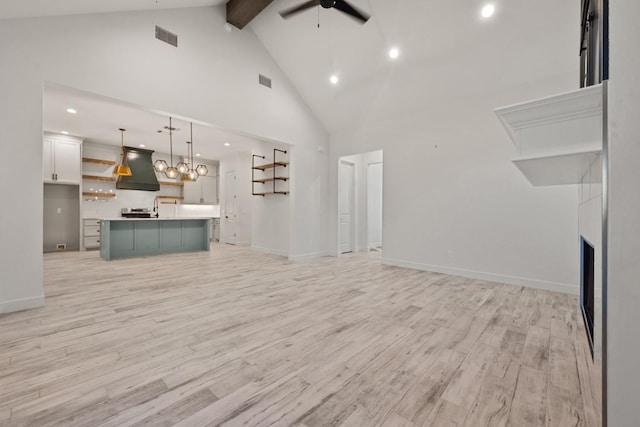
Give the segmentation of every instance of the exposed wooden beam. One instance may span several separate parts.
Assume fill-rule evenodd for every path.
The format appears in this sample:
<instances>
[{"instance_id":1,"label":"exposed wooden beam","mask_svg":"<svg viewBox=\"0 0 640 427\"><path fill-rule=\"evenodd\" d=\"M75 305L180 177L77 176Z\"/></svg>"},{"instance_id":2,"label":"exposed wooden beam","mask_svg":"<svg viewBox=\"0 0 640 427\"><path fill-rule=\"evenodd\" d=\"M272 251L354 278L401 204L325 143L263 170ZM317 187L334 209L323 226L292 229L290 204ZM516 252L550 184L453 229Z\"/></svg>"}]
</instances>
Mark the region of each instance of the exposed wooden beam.
<instances>
[{"instance_id":1,"label":"exposed wooden beam","mask_svg":"<svg viewBox=\"0 0 640 427\"><path fill-rule=\"evenodd\" d=\"M274 0L229 0L226 5L226 14L228 23L240 29L242 29L258 15L263 10Z\"/></svg>"}]
</instances>

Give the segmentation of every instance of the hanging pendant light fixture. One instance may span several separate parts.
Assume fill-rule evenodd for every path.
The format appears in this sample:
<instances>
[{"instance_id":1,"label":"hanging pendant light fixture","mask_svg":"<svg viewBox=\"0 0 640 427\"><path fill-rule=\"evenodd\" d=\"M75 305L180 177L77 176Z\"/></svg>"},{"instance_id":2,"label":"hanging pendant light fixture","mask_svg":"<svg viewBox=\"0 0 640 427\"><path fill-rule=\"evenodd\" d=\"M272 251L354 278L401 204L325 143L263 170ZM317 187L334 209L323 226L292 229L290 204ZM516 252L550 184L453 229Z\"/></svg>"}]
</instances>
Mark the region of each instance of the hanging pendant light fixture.
<instances>
[{"instance_id":1,"label":"hanging pendant light fixture","mask_svg":"<svg viewBox=\"0 0 640 427\"><path fill-rule=\"evenodd\" d=\"M195 169L195 171L197 175L195 179L193 180L197 179L197 176L205 176L208 174L208 170L207 166L203 164L199 164ZM192 126L192 122L191 125L191 140L193 143ZM193 146L191 147L192 151L192 163L193 161ZM191 164L195 165L195 162Z\"/></svg>"},{"instance_id":2,"label":"hanging pendant light fixture","mask_svg":"<svg viewBox=\"0 0 640 427\"><path fill-rule=\"evenodd\" d=\"M187 173L189 169L189 165L183 161L180 161L176 166L177 169L179 173L184 175L185 174ZM187 162L189 157L187 153ZM187 144L189 144L189 141L187 141Z\"/></svg>"},{"instance_id":3,"label":"hanging pendant light fixture","mask_svg":"<svg viewBox=\"0 0 640 427\"><path fill-rule=\"evenodd\" d=\"M124 136L123 136L126 129L120 128L119 130L121 133L121 154L120 163L114 168L113 173L119 176L132 176L131 168L128 165L128 164L124 147L124 141L123 143Z\"/></svg>"},{"instance_id":4,"label":"hanging pendant light fixture","mask_svg":"<svg viewBox=\"0 0 640 427\"><path fill-rule=\"evenodd\" d=\"M165 160L159 159L154 162L154 169L158 172L162 173L166 173L167 170L169 166ZM170 118L170 136L171 134L171 116ZM162 131L157 131L160 132Z\"/></svg>"},{"instance_id":5,"label":"hanging pendant light fixture","mask_svg":"<svg viewBox=\"0 0 640 427\"><path fill-rule=\"evenodd\" d=\"M186 174L188 180L192 181L196 181L197 180L199 175L198 174L194 168L195 162L194 164L193 153L193 125L194 124L190 123L190 136L191 140L188 143L190 154L190 159L189 168Z\"/></svg>"},{"instance_id":6,"label":"hanging pendant light fixture","mask_svg":"<svg viewBox=\"0 0 640 427\"><path fill-rule=\"evenodd\" d=\"M166 171L165 169L165 174L169 179L173 179L177 178L178 174L178 170L177 168L173 166L173 161L172 138L172 133L174 129L172 126L172 118L170 117L169 129L170 141L170 158L171 166L167 167Z\"/></svg>"}]
</instances>

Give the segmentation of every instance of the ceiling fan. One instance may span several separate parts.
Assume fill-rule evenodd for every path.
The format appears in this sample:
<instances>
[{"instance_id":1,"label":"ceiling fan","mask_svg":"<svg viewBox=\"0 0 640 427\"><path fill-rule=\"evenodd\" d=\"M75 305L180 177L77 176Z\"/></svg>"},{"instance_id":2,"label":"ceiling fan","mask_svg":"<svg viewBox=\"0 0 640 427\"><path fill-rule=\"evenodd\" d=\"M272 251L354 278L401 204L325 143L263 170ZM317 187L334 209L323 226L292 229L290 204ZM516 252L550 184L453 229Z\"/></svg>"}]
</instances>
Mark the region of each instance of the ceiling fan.
<instances>
[{"instance_id":1,"label":"ceiling fan","mask_svg":"<svg viewBox=\"0 0 640 427\"><path fill-rule=\"evenodd\" d=\"M344 0L311 0L297 6L279 12L282 17L286 19L296 14L315 6L321 6L326 9L335 8L357 20L363 24L367 22L370 17L369 15L359 10Z\"/></svg>"}]
</instances>

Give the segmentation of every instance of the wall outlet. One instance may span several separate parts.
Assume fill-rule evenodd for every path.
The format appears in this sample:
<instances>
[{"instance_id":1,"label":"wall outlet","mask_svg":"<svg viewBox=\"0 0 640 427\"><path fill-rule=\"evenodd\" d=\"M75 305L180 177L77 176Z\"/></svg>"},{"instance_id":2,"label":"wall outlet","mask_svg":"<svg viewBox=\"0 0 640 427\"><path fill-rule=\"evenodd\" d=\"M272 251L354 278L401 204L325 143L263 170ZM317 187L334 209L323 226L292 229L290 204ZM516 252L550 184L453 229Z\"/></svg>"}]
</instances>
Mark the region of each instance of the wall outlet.
<instances>
[{"instance_id":1,"label":"wall outlet","mask_svg":"<svg viewBox=\"0 0 640 427\"><path fill-rule=\"evenodd\" d=\"M58 251L59 250L65 250L66 248L66 244L62 243L56 245Z\"/></svg>"}]
</instances>

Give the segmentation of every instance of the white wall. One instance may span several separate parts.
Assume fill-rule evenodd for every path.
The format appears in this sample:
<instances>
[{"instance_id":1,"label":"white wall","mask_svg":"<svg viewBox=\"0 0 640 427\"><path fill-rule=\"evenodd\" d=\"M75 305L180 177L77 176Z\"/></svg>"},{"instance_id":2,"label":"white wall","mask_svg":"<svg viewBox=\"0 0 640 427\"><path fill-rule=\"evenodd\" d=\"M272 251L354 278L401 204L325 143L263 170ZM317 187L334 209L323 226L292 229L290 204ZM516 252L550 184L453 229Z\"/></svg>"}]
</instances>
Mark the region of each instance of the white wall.
<instances>
[{"instance_id":1,"label":"white wall","mask_svg":"<svg viewBox=\"0 0 640 427\"><path fill-rule=\"evenodd\" d=\"M640 119L640 57L636 54L640 37L640 29L635 18L640 16L640 3L636 0L610 0L610 60L609 125L608 242L608 328L608 425L613 427L638 425L640 415L640 371L637 366L640 359L640 334L637 329L640 324L640 203Z\"/></svg>"},{"instance_id":2,"label":"white wall","mask_svg":"<svg viewBox=\"0 0 640 427\"><path fill-rule=\"evenodd\" d=\"M252 249L284 256L289 256L290 239L289 228L292 202L291 195L274 194L265 196L252 196L253 217L252 230ZM273 149L276 148L287 152L286 156L280 152L276 154L278 160L292 157L292 147L267 143L256 144L251 154L267 157L263 159L255 158L256 165L271 163L273 159ZM272 191L272 183L254 183L255 192ZM292 179L287 182L277 182L276 190L292 189ZM256 179L272 174L274 170L268 170L263 174L256 170ZM277 169L277 173L281 175L290 174L292 168Z\"/></svg>"},{"instance_id":3,"label":"white wall","mask_svg":"<svg viewBox=\"0 0 640 427\"><path fill-rule=\"evenodd\" d=\"M303 144L292 147L290 159L290 172L292 177L290 185L291 195L290 215L291 221L289 251L289 258L294 261L329 255L328 246L328 221L336 210L331 210L328 202L329 194L329 180L327 176L328 166L327 144Z\"/></svg>"},{"instance_id":4,"label":"white wall","mask_svg":"<svg viewBox=\"0 0 640 427\"><path fill-rule=\"evenodd\" d=\"M494 108L569 90L576 86L576 74L571 70L553 77L539 78L525 85L459 98L453 92L450 98L414 105L414 110L401 116L366 122L354 129L335 133L331 137L331 196L332 212L336 212L338 159L345 155L380 149L384 149L384 204L383 263L576 293L578 289L577 200L578 192L575 186L533 187L511 162L515 150L493 112ZM337 225L333 214L330 235L337 236ZM335 236L329 247L336 248Z\"/></svg>"},{"instance_id":5,"label":"white wall","mask_svg":"<svg viewBox=\"0 0 640 427\"><path fill-rule=\"evenodd\" d=\"M146 12L88 15L35 19L3 20L0 26L0 53L2 60L0 71L0 124L4 153L12 162L0 171L0 182L10 182L20 175L20 185L2 186L0 197L21 205L21 216L5 210L0 214L0 235L3 241L13 241L11 251L4 249L0 257L0 312L35 306L42 303L42 228L42 178L39 174L23 174L25 165L40 171L42 158L42 117L43 85L45 81L64 85L161 111L166 111L270 140L286 142L301 147L297 152L299 164L314 166L295 182L297 194L304 194L291 209L296 215L292 236L292 253L317 253L325 250L322 239L326 217L309 217L308 211L320 212L326 208L327 189L316 182L327 180L326 160L315 148L327 144L327 135L250 29L228 32L224 31L225 14L224 6L215 8L180 9ZM153 35L155 23L179 35L179 47L175 48L156 40ZM273 78L274 89L269 90L257 84L258 72ZM26 234L23 230L36 230Z\"/></svg>"}]
</instances>

